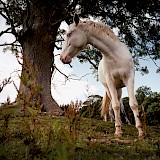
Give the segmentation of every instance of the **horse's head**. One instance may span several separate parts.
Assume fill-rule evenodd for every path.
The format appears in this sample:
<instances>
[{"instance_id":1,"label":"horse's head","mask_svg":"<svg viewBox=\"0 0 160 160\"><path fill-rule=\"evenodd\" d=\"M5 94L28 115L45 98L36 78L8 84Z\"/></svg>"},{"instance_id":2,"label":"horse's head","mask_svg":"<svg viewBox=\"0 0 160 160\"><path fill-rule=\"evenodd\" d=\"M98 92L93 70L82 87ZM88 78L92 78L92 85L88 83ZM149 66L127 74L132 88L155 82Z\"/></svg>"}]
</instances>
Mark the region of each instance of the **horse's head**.
<instances>
[{"instance_id":1,"label":"horse's head","mask_svg":"<svg viewBox=\"0 0 160 160\"><path fill-rule=\"evenodd\" d=\"M80 30L79 27L79 21L75 21L75 23L71 24L69 27L69 29L67 33L64 45L62 49L62 52L60 56L60 60L64 63L67 64L71 63L73 57L79 53L77 52L79 52L85 48L87 44L87 37L84 31Z\"/></svg>"}]
</instances>

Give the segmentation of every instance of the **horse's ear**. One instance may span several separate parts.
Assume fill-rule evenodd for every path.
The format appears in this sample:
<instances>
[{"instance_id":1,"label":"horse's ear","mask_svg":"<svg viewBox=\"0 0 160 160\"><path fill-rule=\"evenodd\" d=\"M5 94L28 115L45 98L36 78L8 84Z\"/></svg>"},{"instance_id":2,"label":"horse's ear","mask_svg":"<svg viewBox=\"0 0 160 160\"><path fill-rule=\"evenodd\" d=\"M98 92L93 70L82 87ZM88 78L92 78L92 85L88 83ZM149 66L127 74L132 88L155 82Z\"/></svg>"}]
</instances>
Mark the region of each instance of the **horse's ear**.
<instances>
[{"instance_id":1,"label":"horse's ear","mask_svg":"<svg viewBox=\"0 0 160 160\"><path fill-rule=\"evenodd\" d=\"M74 21L76 25L77 26L80 20L78 15L76 13L74 16Z\"/></svg>"}]
</instances>

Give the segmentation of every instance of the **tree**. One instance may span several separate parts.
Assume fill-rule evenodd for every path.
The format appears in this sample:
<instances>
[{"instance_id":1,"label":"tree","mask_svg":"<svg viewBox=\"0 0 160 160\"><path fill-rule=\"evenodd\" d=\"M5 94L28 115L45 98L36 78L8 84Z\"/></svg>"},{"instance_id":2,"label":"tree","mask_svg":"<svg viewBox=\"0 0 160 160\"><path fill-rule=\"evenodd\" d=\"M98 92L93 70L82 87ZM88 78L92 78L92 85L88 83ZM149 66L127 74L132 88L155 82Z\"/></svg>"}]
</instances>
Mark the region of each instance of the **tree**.
<instances>
[{"instance_id":1,"label":"tree","mask_svg":"<svg viewBox=\"0 0 160 160\"><path fill-rule=\"evenodd\" d=\"M143 87L139 87L136 91L136 94L137 100L140 105L144 107L144 111L146 112L146 116L147 122L149 125L155 125L160 123L159 117L160 115L160 94L156 92L152 92L150 87L145 86L141 86Z\"/></svg>"},{"instance_id":2,"label":"tree","mask_svg":"<svg viewBox=\"0 0 160 160\"><path fill-rule=\"evenodd\" d=\"M115 0L99 1L91 0L93 1L88 1L83 4L84 1L81 1L81 9L82 11L81 16L91 15L97 18L98 17L103 21L108 24L113 28L115 28L118 30L118 34L121 40L126 43L130 50L135 61L136 69L141 71L145 73L149 73L147 67L141 67L139 64L139 59L150 58L154 62L157 67L157 73L159 73L160 68L157 64L156 61L160 59L160 25L159 20L160 22L160 16L158 12L160 6L160 2L156 0L151 1L147 0L147 1L141 0L143 1L135 0L137 1L127 0ZM82 53L79 57L81 62L90 59L91 64L96 70L98 66L97 60L99 63L99 52L95 49L92 57L88 54ZM93 52L93 50L90 51Z\"/></svg>"},{"instance_id":3,"label":"tree","mask_svg":"<svg viewBox=\"0 0 160 160\"><path fill-rule=\"evenodd\" d=\"M82 107L80 110L80 115L84 117L99 119L102 119L100 113L100 108L102 100L102 97L98 95L90 95L87 99L87 100L83 102Z\"/></svg>"},{"instance_id":4,"label":"tree","mask_svg":"<svg viewBox=\"0 0 160 160\"><path fill-rule=\"evenodd\" d=\"M142 105L144 107L144 111L146 115L146 120L148 125L156 125L160 124L159 115L160 117L160 93L154 92L152 92L150 87L144 86L140 86L136 91L136 98L140 106L139 107L140 113L141 113L141 109ZM134 125L134 117L132 112L129 106L129 99L130 98L127 97L123 98L123 102L125 109L126 112L129 119L132 125L133 123ZM141 114L139 115L141 116Z\"/></svg>"},{"instance_id":5,"label":"tree","mask_svg":"<svg viewBox=\"0 0 160 160\"><path fill-rule=\"evenodd\" d=\"M35 85L41 88L41 91L37 92L32 96L33 100L40 98L41 102L44 106L44 110L54 114L58 114L62 112L61 111L54 99L51 96L51 78L52 70L54 70L53 65L54 60L53 55L54 48L58 29L67 12L66 7L68 4L68 2L64 0L59 1L43 0L18 0L20 1L14 0L1 1L0 2L0 13L2 17L6 19L6 23L9 27L4 31L1 32L0 35L7 33L11 33L15 36L15 40L12 44L12 50L16 50L17 44L20 44L22 48L23 65L22 66L22 77L20 86L19 91L19 97L22 93L25 98L30 97L30 87ZM25 78L30 81L24 84Z\"/></svg>"},{"instance_id":6,"label":"tree","mask_svg":"<svg viewBox=\"0 0 160 160\"><path fill-rule=\"evenodd\" d=\"M8 45L17 55L18 47L22 46L21 52L23 60L21 82L19 90L19 98L23 93L23 97L30 97L30 90L34 91L36 87L42 89L40 89L32 95L32 100L40 99L41 103L44 107L45 110L53 114L58 114L62 112L51 95L51 78L54 67L53 65L54 61L54 48L57 42L62 41L56 39L61 22L65 20L69 25L72 21L72 16L75 10L80 11L79 15L84 18L90 15L94 17L100 17L101 20L108 23L112 27L118 27L119 31L119 35L122 40L126 42L126 44L130 46L130 49L136 51L133 55L134 58L148 56L154 60L160 59L159 52L159 43L158 38L159 30L158 32L159 18L158 10L160 6L157 0L148 1L150 0L145 1L119 0L121 1L115 0L92 0L88 1L80 0L24 0L0 0L0 14L6 21L8 28L0 32L0 36L10 33L15 36L15 41L10 44L1 44L1 46ZM95 56L89 57L85 54L80 58L87 59L92 64L94 64L94 59L98 62L100 59L96 52L94 52ZM35 87L30 87L36 85ZM97 62L95 66L97 66Z\"/></svg>"},{"instance_id":7,"label":"tree","mask_svg":"<svg viewBox=\"0 0 160 160\"><path fill-rule=\"evenodd\" d=\"M144 102L145 98L145 97L150 96L151 96L152 92L150 87L144 86L139 87L136 91L136 97L139 104L142 104Z\"/></svg>"}]
</instances>

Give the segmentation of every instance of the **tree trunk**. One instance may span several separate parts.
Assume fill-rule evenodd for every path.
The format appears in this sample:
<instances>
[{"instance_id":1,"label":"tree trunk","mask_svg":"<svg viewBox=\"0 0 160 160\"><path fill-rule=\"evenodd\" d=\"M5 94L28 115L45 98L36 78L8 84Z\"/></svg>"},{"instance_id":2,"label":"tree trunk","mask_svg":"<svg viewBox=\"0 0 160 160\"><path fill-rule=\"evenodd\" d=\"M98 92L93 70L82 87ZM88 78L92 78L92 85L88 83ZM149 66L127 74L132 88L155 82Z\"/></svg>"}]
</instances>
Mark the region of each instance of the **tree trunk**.
<instances>
[{"instance_id":1,"label":"tree trunk","mask_svg":"<svg viewBox=\"0 0 160 160\"><path fill-rule=\"evenodd\" d=\"M57 32L61 22L59 19L62 18L61 11L62 13L62 7L60 13L56 13L59 11L55 11L54 17L51 18L52 12L52 6L48 5L46 1L40 0L37 6L30 6L30 15L27 15L23 28L23 33L20 42L22 46L23 52L23 61L21 81L19 90L19 94L23 94L25 98L32 97L32 101L36 101L40 100L40 102L43 106L44 110L53 115L58 115L63 113L56 102L52 97L51 92L51 79L54 59L53 55L55 40L56 40ZM42 91L36 92L36 91L40 86ZM27 83L24 81L29 81ZM27 77L26 80L24 77Z\"/></svg>"}]
</instances>

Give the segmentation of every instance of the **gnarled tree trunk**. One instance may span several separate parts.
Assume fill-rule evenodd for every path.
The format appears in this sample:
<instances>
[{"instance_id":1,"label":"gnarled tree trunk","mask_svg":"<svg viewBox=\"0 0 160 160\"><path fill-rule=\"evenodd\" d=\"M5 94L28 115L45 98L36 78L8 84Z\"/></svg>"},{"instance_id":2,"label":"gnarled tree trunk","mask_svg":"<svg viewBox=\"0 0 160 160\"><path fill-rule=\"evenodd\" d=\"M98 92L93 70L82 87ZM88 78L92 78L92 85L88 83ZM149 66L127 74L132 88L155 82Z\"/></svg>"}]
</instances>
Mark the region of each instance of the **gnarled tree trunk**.
<instances>
[{"instance_id":1,"label":"gnarled tree trunk","mask_svg":"<svg viewBox=\"0 0 160 160\"><path fill-rule=\"evenodd\" d=\"M62 12L63 14L64 7L60 5L58 9L58 7L54 9L54 14L53 11L53 4L52 5L48 4L49 2L41 0L39 0L37 5L30 5L30 10L24 22L23 30L20 42L22 46L23 52L23 57L22 76L25 71L25 73L29 79L31 85L37 85L41 87L42 88L41 92L37 93L38 95L34 95L33 99L40 97L40 101L43 106L43 109L51 114L61 114L62 112L55 100L52 98L51 91L51 73L52 73L54 57L53 56L54 46L57 34L58 29L60 25L62 17L63 17ZM28 85L24 85L24 81L23 83L21 79L20 89L19 87L19 93L24 93L26 98L27 97L31 95ZM50 2L50 3L54 3L55 2Z\"/></svg>"}]
</instances>

